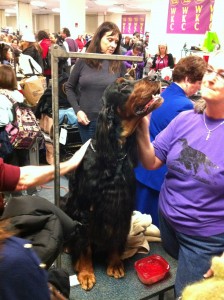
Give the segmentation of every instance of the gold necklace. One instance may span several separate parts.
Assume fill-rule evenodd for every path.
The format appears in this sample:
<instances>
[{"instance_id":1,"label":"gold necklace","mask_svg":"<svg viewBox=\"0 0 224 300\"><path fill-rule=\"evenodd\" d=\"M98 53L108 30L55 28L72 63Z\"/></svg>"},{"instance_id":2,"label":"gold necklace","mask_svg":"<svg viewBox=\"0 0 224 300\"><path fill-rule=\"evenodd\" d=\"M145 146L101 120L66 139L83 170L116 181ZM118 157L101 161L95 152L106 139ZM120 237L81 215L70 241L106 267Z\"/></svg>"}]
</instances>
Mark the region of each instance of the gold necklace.
<instances>
[{"instance_id":1,"label":"gold necklace","mask_svg":"<svg viewBox=\"0 0 224 300\"><path fill-rule=\"evenodd\" d=\"M207 134L206 141L210 138L211 133L222 125L224 124L224 121L223 121L218 125L212 129L209 129L206 123L205 118L205 113L203 113L203 116L204 124L207 130Z\"/></svg>"}]
</instances>

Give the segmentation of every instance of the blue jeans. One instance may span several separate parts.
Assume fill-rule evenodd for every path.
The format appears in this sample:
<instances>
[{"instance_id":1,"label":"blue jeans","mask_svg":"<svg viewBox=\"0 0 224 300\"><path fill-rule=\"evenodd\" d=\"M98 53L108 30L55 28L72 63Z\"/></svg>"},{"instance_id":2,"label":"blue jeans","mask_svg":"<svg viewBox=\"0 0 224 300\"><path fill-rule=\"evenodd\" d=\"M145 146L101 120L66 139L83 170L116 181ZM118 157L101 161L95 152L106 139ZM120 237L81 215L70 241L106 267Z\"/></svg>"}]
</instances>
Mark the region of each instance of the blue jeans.
<instances>
[{"instance_id":1,"label":"blue jeans","mask_svg":"<svg viewBox=\"0 0 224 300\"><path fill-rule=\"evenodd\" d=\"M83 125L79 123L78 122L78 127L81 139L83 144L88 140L91 138L93 138L95 134L97 121L92 121L87 125Z\"/></svg>"},{"instance_id":2,"label":"blue jeans","mask_svg":"<svg viewBox=\"0 0 224 300\"><path fill-rule=\"evenodd\" d=\"M178 259L178 266L176 275L175 286L175 292L177 297L181 296L182 291L185 286L196 281L203 279L203 274L205 274L211 265L211 258L214 256L218 256L222 254L224 250L224 233L218 235L212 236L203 237L199 236L191 236L177 232L175 230L166 220L160 212L159 214L161 235L163 246L168 253L173 257Z\"/></svg>"}]
</instances>

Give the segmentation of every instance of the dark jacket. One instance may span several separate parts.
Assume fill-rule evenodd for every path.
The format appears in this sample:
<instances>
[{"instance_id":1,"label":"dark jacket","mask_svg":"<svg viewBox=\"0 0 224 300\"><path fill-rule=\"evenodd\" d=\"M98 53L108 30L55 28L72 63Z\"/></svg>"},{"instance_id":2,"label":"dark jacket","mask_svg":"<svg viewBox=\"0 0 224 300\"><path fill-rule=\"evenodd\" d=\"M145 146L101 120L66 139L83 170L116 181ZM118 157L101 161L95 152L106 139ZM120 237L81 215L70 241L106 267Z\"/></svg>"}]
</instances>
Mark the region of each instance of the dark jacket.
<instances>
[{"instance_id":1,"label":"dark jacket","mask_svg":"<svg viewBox=\"0 0 224 300\"><path fill-rule=\"evenodd\" d=\"M22 51L23 54L30 55L41 67L43 71L43 60L41 55L35 47L34 45L31 46Z\"/></svg>"},{"instance_id":2,"label":"dark jacket","mask_svg":"<svg viewBox=\"0 0 224 300\"><path fill-rule=\"evenodd\" d=\"M47 200L38 196L25 196L23 197L19 197L11 198L6 206L1 219L10 218L12 223L20 232L18 236L31 241L34 249L43 263L47 265L47 269L53 263L61 251L64 244L70 237L74 235L76 231L82 225L69 217L59 208Z\"/></svg>"}]
</instances>

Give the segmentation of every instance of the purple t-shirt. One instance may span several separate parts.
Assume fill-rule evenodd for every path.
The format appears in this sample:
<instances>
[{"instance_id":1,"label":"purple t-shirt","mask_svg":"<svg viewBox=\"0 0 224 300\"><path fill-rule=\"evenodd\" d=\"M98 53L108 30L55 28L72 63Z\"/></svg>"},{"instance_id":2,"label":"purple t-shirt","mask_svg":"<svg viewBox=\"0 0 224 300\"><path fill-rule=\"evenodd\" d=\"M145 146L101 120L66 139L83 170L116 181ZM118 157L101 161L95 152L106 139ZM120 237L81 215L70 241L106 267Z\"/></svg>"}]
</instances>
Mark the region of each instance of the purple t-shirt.
<instances>
[{"instance_id":1,"label":"purple t-shirt","mask_svg":"<svg viewBox=\"0 0 224 300\"><path fill-rule=\"evenodd\" d=\"M202 114L196 114L191 110L180 113L156 138L153 143L156 155L160 160L167 164L168 170L164 183L162 186L159 201L160 209L164 216L178 232L191 235L201 236L216 235L224 232L224 152L223 148L224 134L224 124L211 132L210 138L206 141L207 133ZM206 123L209 129L212 129L219 125L223 120L212 120L206 116Z\"/></svg>"}]
</instances>

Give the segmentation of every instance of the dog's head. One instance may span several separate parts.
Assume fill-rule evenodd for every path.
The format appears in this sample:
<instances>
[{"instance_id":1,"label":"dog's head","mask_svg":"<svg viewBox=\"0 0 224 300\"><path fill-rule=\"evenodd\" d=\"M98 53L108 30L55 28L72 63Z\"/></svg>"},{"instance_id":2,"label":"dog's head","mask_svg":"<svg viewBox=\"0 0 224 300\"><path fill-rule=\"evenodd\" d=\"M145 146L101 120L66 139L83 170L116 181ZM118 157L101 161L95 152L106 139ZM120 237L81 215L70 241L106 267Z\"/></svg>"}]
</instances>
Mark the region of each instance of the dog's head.
<instances>
[{"instance_id":1,"label":"dog's head","mask_svg":"<svg viewBox=\"0 0 224 300\"><path fill-rule=\"evenodd\" d=\"M142 118L160 106L164 99L160 96L161 84L159 81L152 81L147 77L140 80L133 81L129 81L124 78L119 78L111 85L106 89L103 98L104 103L104 107L109 111L118 116L120 120L122 129L121 137L127 137L131 135L135 130L137 125L141 118Z\"/></svg>"},{"instance_id":2,"label":"dog's head","mask_svg":"<svg viewBox=\"0 0 224 300\"><path fill-rule=\"evenodd\" d=\"M135 80L136 78L136 67L131 67L133 68L129 68L128 67L127 72L124 76L125 79L130 80Z\"/></svg>"}]
</instances>

